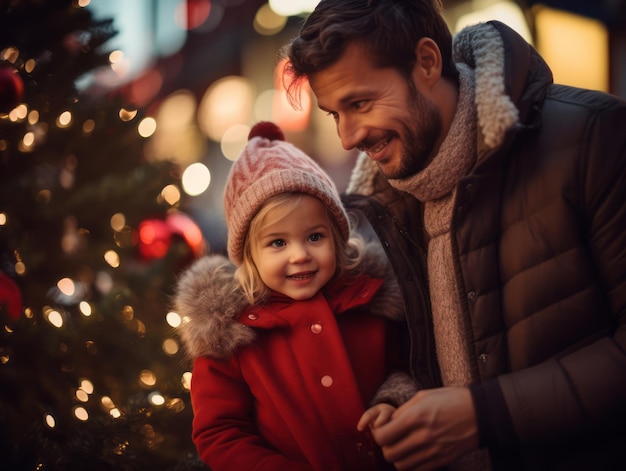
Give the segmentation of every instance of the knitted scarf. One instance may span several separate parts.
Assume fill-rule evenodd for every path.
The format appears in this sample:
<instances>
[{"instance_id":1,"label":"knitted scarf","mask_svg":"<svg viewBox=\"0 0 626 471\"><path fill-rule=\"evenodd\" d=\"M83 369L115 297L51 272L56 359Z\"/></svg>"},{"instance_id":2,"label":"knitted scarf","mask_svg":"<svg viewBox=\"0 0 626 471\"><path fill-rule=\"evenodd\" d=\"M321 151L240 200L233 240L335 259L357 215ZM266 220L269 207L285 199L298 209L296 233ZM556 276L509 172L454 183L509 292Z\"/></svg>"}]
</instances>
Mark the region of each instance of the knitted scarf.
<instances>
[{"instance_id":1,"label":"knitted scarf","mask_svg":"<svg viewBox=\"0 0 626 471\"><path fill-rule=\"evenodd\" d=\"M469 331L468 320L461 315L459 295L454 275L455 271L452 260L450 227L456 184L460 178L468 173L476 160L476 109L474 103L474 73L466 64L457 64L460 76L460 85L457 109L448 134L430 165L421 172L405 179L389 179L390 184L397 189L410 193L424 203L424 224L429 237L428 256L428 266L435 338L438 358L444 386L467 386L472 380L465 332Z\"/></svg>"},{"instance_id":2,"label":"knitted scarf","mask_svg":"<svg viewBox=\"0 0 626 471\"><path fill-rule=\"evenodd\" d=\"M459 63L460 86L457 109L447 136L430 165L421 172L405 179L389 179L390 184L397 189L410 193L424 203L424 226L429 237L428 256L428 266L434 330L438 360L444 386L468 386L472 381L466 333L471 330L469 322L462 314L451 248L451 222L457 181L470 171L476 160L476 114L474 73L467 65ZM484 450L478 450L462 457L450 465L448 469L455 471L490 470L488 453Z\"/></svg>"}]
</instances>

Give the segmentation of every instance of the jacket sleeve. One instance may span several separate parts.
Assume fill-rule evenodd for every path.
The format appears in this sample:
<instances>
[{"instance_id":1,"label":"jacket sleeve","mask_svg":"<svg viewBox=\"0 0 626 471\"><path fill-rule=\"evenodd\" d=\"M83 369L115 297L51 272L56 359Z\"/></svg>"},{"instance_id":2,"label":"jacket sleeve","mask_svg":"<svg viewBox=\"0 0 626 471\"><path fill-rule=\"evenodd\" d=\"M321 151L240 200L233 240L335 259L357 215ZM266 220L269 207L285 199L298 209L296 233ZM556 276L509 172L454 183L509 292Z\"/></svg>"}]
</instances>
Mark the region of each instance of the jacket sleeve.
<instances>
[{"instance_id":1,"label":"jacket sleeve","mask_svg":"<svg viewBox=\"0 0 626 471\"><path fill-rule=\"evenodd\" d=\"M278 469L292 471L313 471L308 464L292 460L271 450L259 434L255 425L253 399L241 375L236 357L223 361L218 361L205 357L199 357L194 361L191 391L191 398L194 411L192 438L201 460L213 470L235 470L274 471Z\"/></svg>"},{"instance_id":2,"label":"jacket sleeve","mask_svg":"<svg viewBox=\"0 0 626 471\"><path fill-rule=\"evenodd\" d=\"M382 403L387 403L393 405L394 407L398 407L408 401L412 396L418 392L419 388L417 384L408 373L398 371L389 375L380 387L370 404L372 405Z\"/></svg>"},{"instance_id":3,"label":"jacket sleeve","mask_svg":"<svg viewBox=\"0 0 626 471\"><path fill-rule=\"evenodd\" d=\"M507 441L516 439L527 445L548 445L577 438L590 439L625 433L626 408L626 249L626 138L623 131L626 120L626 106L613 103L609 108L595 115L586 128L586 147L580 154L580 201L573 202L579 215L599 288L603 293L603 304L599 302L593 315L608 328L597 332L595 339L583 345L574 345L559 355L532 367L500 377L472 388L479 415L479 427L483 444L511 445ZM560 325L553 328L567 329L567 325Z\"/></svg>"}]
</instances>

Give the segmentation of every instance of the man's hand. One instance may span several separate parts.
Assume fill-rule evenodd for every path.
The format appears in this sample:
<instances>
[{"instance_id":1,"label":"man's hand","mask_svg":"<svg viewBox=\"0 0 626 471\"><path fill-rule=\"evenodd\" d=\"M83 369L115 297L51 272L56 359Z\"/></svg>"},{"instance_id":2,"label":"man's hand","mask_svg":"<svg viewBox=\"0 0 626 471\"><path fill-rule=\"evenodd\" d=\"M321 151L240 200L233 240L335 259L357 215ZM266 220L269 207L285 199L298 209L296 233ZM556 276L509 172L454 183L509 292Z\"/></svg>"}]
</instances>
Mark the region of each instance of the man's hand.
<instances>
[{"instance_id":1,"label":"man's hand","mask_svg":"<svg viewBox=\"0 0 626 471\"><path fill-rule=\"evenodd\" d=\"M447 387L420 391L394 412L390 421L383 425L372 428L372 433L377 443L381 446L386 460L394 464L398 470L418 469L422 471L433 470L451 463L459 457L478 447L478 439L477 422L470 392L468 388Z\"/></svg>"}]
</instances>

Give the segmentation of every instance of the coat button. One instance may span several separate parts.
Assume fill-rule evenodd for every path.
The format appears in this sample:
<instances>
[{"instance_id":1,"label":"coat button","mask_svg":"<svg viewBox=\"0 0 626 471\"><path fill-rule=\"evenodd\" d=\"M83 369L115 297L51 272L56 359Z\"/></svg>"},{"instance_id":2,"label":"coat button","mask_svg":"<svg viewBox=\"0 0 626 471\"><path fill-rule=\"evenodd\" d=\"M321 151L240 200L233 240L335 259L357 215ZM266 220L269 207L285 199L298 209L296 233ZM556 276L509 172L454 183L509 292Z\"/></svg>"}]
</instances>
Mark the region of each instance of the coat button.
<instances>
[{"instance_id":1,"label":"coat button","mask_svg":"<svg viewBox=\"0 0 626 471\"><path fill-rule=\"evenodd\" d=\"M467 294L467 296L470 302L474 303L476 299L476 292L474 291L469 291Z\"/></svg>"},{"instance_id":2,"label":"coat button","mask_svg":"<svg viewBox=\"0 0 626 471\"><path fill-rule=\"evenodd\" d=\"M258 319L258 315L253 313L249 313L251 314L248 314L248 318L251 320L256 320Z\"/></svg>"},{"instance_id":3,"label":"coat button","mask_svg":"<svg viewBox=\"0 0 626 471\"><path fill-rule=\"evenodd\" d=\"M480 357L478 357L481 362L486 363L487 361L487 354L483 353L478 356Z\"/></svg>"},{"instance_id":4,"label":"coat button","mask_svg":"<svg viewBox=\"0 0 626 471\"><path fill-rule=\"evenodd\" d=\"M312 333L317 334L321 333L323 329L322 325L319 323L313 323L310 328Z\"/></svg>"},{"instance_id":5,"label":"coat button","mask_svg":"<svg viewBox=\"0 0 626 471\"><path fill-rule=\"evenodd\" d=\"M327 388L331 387L333 383L333 379L332 377L328 375L324 375L321 379L321 385Z\"/></svg>"}]
</instances>

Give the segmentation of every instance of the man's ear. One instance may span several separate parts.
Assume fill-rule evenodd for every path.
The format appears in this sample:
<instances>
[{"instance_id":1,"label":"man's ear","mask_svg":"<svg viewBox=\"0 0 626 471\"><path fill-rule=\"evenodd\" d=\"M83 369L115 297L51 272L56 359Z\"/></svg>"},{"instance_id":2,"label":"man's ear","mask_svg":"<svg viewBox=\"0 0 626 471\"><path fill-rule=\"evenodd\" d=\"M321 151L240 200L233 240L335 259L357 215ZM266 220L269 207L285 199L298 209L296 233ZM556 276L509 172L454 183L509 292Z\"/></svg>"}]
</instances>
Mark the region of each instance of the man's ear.
<instances>
[{"instance_id":1,"label":"man's ear","mask_svg":"<svg viewBox=\"0 0 626 471\"><path fill-rule=\"evenodd\" d=\"M443 64L441 52L435 41L427 37L420 39L416 45L415 50L416 63L413 72L413 78L419 82L432 85L441 77Z\"/></svg>"}]
</instances>

